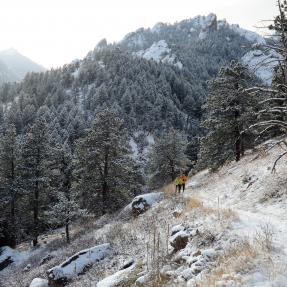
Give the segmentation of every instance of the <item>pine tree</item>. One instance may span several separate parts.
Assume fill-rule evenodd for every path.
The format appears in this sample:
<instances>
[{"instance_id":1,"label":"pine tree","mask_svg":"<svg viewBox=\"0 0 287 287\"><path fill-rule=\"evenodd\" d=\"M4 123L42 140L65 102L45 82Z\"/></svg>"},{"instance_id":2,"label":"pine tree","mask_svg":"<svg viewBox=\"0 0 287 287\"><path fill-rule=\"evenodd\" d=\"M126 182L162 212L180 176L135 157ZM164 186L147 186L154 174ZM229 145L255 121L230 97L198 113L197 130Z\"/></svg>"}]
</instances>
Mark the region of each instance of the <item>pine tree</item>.
<instances>
[{"instance_id":1,"label":"pine tree","mask_svg":"<svg viewBox=\"0 0 287 287\"><path fill-rule=\"evenodd\" d=\"M227 160L239 160L244 153L245 148L251 144L250 138L252 135L246 131L255 118L255 111L258 106L258 99L255 97L251 97L243 90L252 84L251 78L246 67L239 63L231 62L230 66L225 67L221 69L218 75L214 80L210 81L210 94L204 106L205 118L202 125L207 131L205 136L201 138L199 160L199 166L204 167L208 167L215 169L222 165Z\"/></svg>"},{"instance_id":2,"label":"pine tree","mask_svg":"<svg viewBox=\"0 0 287 287\"><path fill-rule=\"evenodd\" d=\"M38 242L38 238L40 225L39 218L39 214L42 210L41 211L40 201L43 196L48 189L50 184L50 164L49 160L50 156L50 150L47 126L43 119L36 119L35 123L30 127L25 137L23 146L21 167L23 179L25 180L25 188L26 192L32 195L33 229L32 233L33 239L33 245L36 246Z\"/></svg>"},{"instance_id":3,"label":"pine tree","mask_svg":"<svg viewBox=\"0 0 287 287\"><path fill-rule=\"evenodd\" d=\"M86 137L78 141L77 150L78 154L79 166L78 174L80 175L80 187L89 199L94 198L91 208L95 207L96 201L100 202L101 215L109 211L122 206L123 202L129 194L131 183L130 169L132 166L132 161L129 153L127 137L123 122L112 110L107 109L97 114L94 124Z\"/></svg>"},{"instance_id":4,"label":"pine tree","mask_svg":"<svg viewBox=\"0 0 287 287\"><path fill-rule=\"evenodd\" d=\"M151 185L157 187L162 186L162 184L167 183L174 180L179 175L188 171L188 166L190 163L186 155L186 151L188 143L187 138L179 131L171 128L168 132L155 139L155 142L151 149L149 153L149 170L152 175L151 180Z\"/></svg>"},{"instance_id":5,"label":"pine tree","mask_svg":"<svg viewBox=\"0 0 287 287\"><path fill-rule=\"evenodd\" d=\"M17 140L16 129L14 125L10 125L1 139L0 144L0 195L2 202L6 202L9 204L8 223L9 227L8 228L10 236L10 244L13 248L16 244L17 235L16 216L16 206L18 197L21 190L19 174L19 145ZM4 215L4 211L2 214Z\"/></svg>"},{"instance_id":6,"label":"pine tree","mask_svg":"<svg viewBox=\"0 0 287 287\"><path fill-rule=\"evenodd\" d=\"M55 165L57 172L53 177L53 184L55 196L55 200L46 213L47 219L48 222L55 226L65 226L66 240L69 245L70 241L70 230L69 230L71 222L75 220L80 218L86 214L85 210L80 208L79 201L80 194L77 189L73 188L73 176L75 165L72 153L68 145L64 144L63 146L58 146L54 150L53 155L55 159L56 164Z\"/></svg>"}]
</instances>

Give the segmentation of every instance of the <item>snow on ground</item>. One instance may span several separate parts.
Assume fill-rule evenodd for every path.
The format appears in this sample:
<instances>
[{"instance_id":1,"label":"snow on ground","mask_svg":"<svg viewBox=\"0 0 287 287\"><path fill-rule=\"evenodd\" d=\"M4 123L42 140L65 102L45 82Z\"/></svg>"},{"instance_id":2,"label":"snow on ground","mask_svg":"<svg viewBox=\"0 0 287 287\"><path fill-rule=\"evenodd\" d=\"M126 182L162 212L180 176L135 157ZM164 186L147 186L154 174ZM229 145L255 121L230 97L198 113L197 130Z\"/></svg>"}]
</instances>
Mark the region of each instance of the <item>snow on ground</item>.
<instances>
[{"instance_id":1,"label":"snow on ground","mask_svg":"<svg viewBox=\"0 0 287 287\"><path fill-rule=\"evenodd\" d=\"M242 62L248 66L251 72L252 72L267 85L271 85L272 80L274 72L274 68L278 65L278 59L280 58L279 54L274 53L270 52L266 52L264 53L263 51L256 49L258 50L253 50L245 54L242 58Z\"/></svg>"},{"instance_id":2,"label":"snow on ground","mask_svg":"<svg viewBox=\"0 0 287 287\"><path fill-rule=\"evenodd\" d=\"M229 26L233 31L237 33L243 37L244 37L249 41L253 43L264 44L262 45L266 44L266 42L264 38L258 34L254 32L247 30L246 30L242 28L238 25L237 24L233 24Z\"/></svg>"},{"instance_id":3,"label":"snow on ground","mask_svg":"<svg viewBox=\"0 0 287 287\"><path fill-rule=\"evenodd\" d=\"M269 152L259 151L257 156L252 153L244 158L238 163L231 162L216 173L212 174L205 170L192 177L188 185L186 197L196 197L202 200L203 204L213 208L221 208L230 209L237 214L238 220L231 224L229 237L236 236L243 239L257 240L262 239L265 241L269 238L272 243L272 250L266 253L267 262L258 264L258 270L246 275L244 279L247 285L242 286L272 286L276 287L283 286L287 286L287 277L286 273L287 261L287 216L286 212L287 204L287 189L286 173L287 169L285 163L286 159L282 159L277 166L275 174L271 172L272 167L275 160L282 150L279 146ZM271 272L269 264L273 266ZM268 273L273 272L272 276Z\"/></svg>"},{"instance_id":4,"label":"snow on ground","mask_svg":"<svg viewBox=\"0 0 287 287\"><path fill-rule=\"evenodd\" d=\"M181 69L183 66L181 62L177 60L175 55L171 53L171 50L165 40L160 40L160 41L153 43L152 46L145 50L141 50L135 53L134 54L139 57L141 57L148 60L153 60L157 62L161 62L174 65Z\"/></svg>"},{"instance_id":5,"label":"snow on ground","mask_svg":"<svg viewBox=\"0 0 287 287\"><path fill-rule=\"evenodd\" d=\"M67 286L79 286L113 286L124 277L131 282L152 282L159 269L160 275L167 282L162 286L235 287L243 286L250 287L280 287L287 286L286 270L287 262L287 191L286 168L284 159L278 164L275 175L271 173L273 162L282 151L278 146L266 153L262 147L253 152L247 152L245 157L238 163L231 162L215 173L205 170L191 177L184 196L175 196L173 186L169 186L169 191L161 201L155 200L160 194L151 194L143 195L153 207L139 216L122 221L119 216L112 218L104 217L90 224L89 229L72 241L73 249L82 243L88 248L97 244L110 243L113 249L113 256L92 267L83 275L74 278ZM5 282L10 286L14 286L15 278L20 282L31 282L33 278L45 278L47 270L60 267L61 271L66 268L59 262L75 253L71 247L63 246L54 250L55 258L43 265L35 263L32 269L26 272L16 269ZM131 266L125 269L121 268L126 260L132 256L142 269L134 271ZM270 249L263 248L270 239ZM271 146L271 141L264 146ZM161 262L158 258L165 258ZM149 286L147 283L141 286Z\"/></svg>"},{"instance_id":6,"label":"snow on ground","mask_svg":"<svg viewBox=\"0 0 287 287\"><path fill-rule=\"evenodd\" d=\"M10 261L12 265L16 266L20 264L26 259L28 258L29 254L27 251L21 252L17 250L15 250L7 246L4 247L0 248L0 264L2 263Z\"/></svg>"},{"instance_id":7,"label":"snow on ground","mask_svg":"<svg viewBox=\"0 0 287 287\"><path fill-rule=\"evenodd\" d=\"M99 282L97 283L96 287L112 287L119 286L119 284L123 284L125 279L128 278L129 274L134 270L135 266L135 264L132 264L131 266L125 269L119 271L112 275L105 278Z\"/></svg>"},{"instance_id":8,"label":"snow on ground","mask_svg":"<svg viewBox=\"0 0 287 287\"><path fill-rule=\"evenodd\" d=\"M48 280L39 278L34 278L29 287L48 287Z\"/></svg>"}]
</instances>

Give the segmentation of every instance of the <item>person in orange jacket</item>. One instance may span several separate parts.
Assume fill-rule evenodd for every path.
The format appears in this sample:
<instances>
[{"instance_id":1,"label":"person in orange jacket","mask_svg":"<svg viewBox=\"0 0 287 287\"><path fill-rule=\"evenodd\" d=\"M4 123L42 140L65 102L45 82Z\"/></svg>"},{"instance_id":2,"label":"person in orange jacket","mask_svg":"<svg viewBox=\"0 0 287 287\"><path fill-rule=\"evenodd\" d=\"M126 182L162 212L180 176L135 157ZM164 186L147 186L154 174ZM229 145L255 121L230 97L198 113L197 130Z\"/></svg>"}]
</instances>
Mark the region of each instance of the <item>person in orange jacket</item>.
<instances>
[{"instance_id":1,"label":"person in orange jacket","mask_svg":"<svg viewBox=\"0 0 287 287\"><path fill-rule=\"evenodd\" d=\"M185 175L181 175L183 176L180 176L180 179L182 184L181 184L183 192L185 191L185 185L188 179L189 178Z\"/></svg>"}]
</instances>

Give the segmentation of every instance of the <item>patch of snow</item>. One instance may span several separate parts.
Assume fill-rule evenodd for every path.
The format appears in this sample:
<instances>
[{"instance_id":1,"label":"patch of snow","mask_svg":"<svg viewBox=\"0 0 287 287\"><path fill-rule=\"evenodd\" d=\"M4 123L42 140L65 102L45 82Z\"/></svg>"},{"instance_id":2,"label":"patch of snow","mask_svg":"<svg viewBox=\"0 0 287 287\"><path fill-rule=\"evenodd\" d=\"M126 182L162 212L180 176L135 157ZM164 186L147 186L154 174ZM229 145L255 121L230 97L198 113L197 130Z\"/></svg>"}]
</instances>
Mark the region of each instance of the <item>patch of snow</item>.
<instances>
[{"instance_id":1,"label":"patch of snow","mask_svg":"<svg viewBox=\"0 0 287 287\"><path fill-rule=\"evenodd\" d=\"M274 69L278 64L278 60L280 57L280 55L273 52L265 53L264 53L260 50L256 49L249 52L244 55L241 60L244 64L248 66L250 71L252 72L267 85L271 85Z\"/></svg>"},{"instance_id":2,"label":"patch of snow","mask_svg":"<svg viewBox=\"0 0 287 287\"><path fill-rule=\"evenodd\" d=\"M111 247L109 243L105 244L99 245L92 248L81 251L77 253L73 256L68 259L60 265L52 268L48 270L48 275L50 279L56 280L64 278L68 280L75 277L79 274L83 272L83 271L88 265L93 264L102 260L111 254Z\"/></svg>"},{"instance_id":3,"label":"patch of snow","mask_svg":"<svg viewBox=\"0 0 287 287\"><path fill-rule=\"evenodd\" d=\"M161 40L153 43L152 46L145 50L141 50L135 53L134 54L139 57L141 57L148 60L153 60L157 62L161 62L174 65L181 69L183 65L182 64L182 63L176 60L176 56L175 55L171 53L171 50L165 40Z\"/></svg>"},{"instance_id":4,"label":"patch of snow","mask_svg":"<svg viewBox=\"0 0 287 287\"><path fill-rule=\"evenodd\" d=\"M79 77L80 70L78 67L72 74L72 75L75 79Z\"/></svg>"},{"instance_id":5,"label":"patch of snow","mask_svg":"<svg viewBox=\"0 0 287 287\"><path fill-rule=\"evenodd\" d=\"M160 40L160 41L153 43L153 45L149 48L145 50L142 50L136 53L139 56L145 59L152 60L158 62L163 59L163 56L165 56L170 53L171 50L169 49L167 44L165 40Z\"/></svg>"},{"instance_id":6,"label":"patch of snow","mask_svg":"<svg viewBox=\"0 0 287 287\"><path fill-rule=\"evenodd\" d=\"M239 25L234 24L229 26L233 31L237 33L243 37L244 37L249 41L251 42L260 44L265 45L266 43L265 39L263 37L256 33L251 31L246 30L240 27Z\"/></svg>"},{"instance_id":7,"label":"patch of snow","mask_svg":"<svg viewBox=\"0 0 287 287\"><path fill-rule=\"evenodd\" d=\"M136 143L132 137L129 142L129 144L132 150L132 157L133 159L137 159L139 154L138 147Z\"/></svg>"},{"instance_id":8,"label":"patch of snow","mask_svg":"<svg viewBox=\"0 0 287 287\"><path fill-rule=\"evenodd\" d=\"M0 263L5 261L5 260L9 259L14 262L10 264L16 265L19 265L28 258L29 254L29 252L25 251L21 252L17 250L11 248L7 246L3 246L5 247L0 248Z\"/></svg>"},{"instance_id":9,"label":"patch of snow","mask_svg":"<svg viewBox=\"0 0 287 287\"><path fill-rule=\"evenodd\" d=\"M139 198L143 198L146 201L149 206L153 206L155 204L159 202L163 199L164 195L164 193L162 192L155 192L151 193L140 195L136 197L135 197L134 201L135 200Z\"/></svg>"},{"instance_id":10,"label":"patch of snow","mask_svg":"<svg viewBox=\"0 0 287 287\"><path fill-rule=\"evenodd\" d=\"M199 37L200 40L203 40L207 38L208 33L205 31L201 31L198 37Z\"/></svg>"},{"instance_id":11,"label":"patch of snow","mask_svg":"<svg viewBox=\"0 0 287 287\"><path fill-rule=\"evenodd\" d=\"M46 287L50 286L48 284L48 280L39 278L34 278L29 287Z\"/></svg>"},{"instance_id":12,"label":"patch of snow","mask_svg":"<svg viewBox=\"0 0 287 287\"><path fill-rule=\"evenodd\" d=\"M128 275L134 270L135 266L135 264L134 264L128 268L119 271L112 275L107 277L101 281L97 283L96 287L113 287L117 286L122 283L123 283L126 278L127 280Z\"/></svg>"}]
</instances>

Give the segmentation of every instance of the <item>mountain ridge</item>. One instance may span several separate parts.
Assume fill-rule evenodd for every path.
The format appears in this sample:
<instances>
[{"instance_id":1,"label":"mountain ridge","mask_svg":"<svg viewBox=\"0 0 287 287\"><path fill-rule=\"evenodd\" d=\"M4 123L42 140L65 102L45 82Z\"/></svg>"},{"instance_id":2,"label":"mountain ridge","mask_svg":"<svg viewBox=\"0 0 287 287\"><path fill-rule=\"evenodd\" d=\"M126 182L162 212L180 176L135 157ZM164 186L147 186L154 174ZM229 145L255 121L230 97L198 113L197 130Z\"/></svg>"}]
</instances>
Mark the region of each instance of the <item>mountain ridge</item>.
<instances>
[{"instance_id":1,"label":"mountain ridge","mask_svg":"<svg viewBox=\"0 0 287 287\"><path fill-rule=\"evenodd\" d=\"M2 64L0 68L0 84L6 82L12 82L16 81L16 82L20 81L24 78L27 73L32 72L43 72L47 69L33 61L27 57L18 52L15 48L10 48L0 51L0 61ZM1 76L2 73L2 78Z\"/></svg>"}]
</instances>

